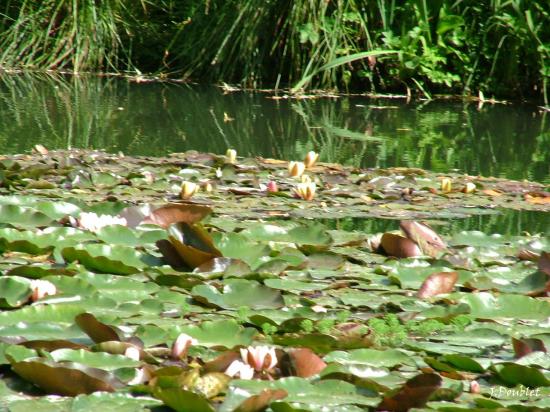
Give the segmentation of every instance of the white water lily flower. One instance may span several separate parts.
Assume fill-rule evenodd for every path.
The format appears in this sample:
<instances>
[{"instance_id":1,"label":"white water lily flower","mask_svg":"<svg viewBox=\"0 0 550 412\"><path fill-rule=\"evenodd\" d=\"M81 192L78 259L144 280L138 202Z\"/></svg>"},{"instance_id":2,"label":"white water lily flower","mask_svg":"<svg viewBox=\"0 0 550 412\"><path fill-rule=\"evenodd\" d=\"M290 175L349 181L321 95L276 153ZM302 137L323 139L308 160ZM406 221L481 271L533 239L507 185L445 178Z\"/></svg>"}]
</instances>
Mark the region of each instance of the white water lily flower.
<instances>
[{"instance_id":1,"label":"white water lily flower","mask_svg":"<svg viewBox=\"0 0 550 412\"><path fill-rule=\"evenodd\" d=\"M139 361L140 359L140 350L137 348L133 346L131 346L125 349L124 356L125 356L133 360Z\"/></svg>"},{"instance_id":2,"label":"white water lily flower","mask_svg":"<svg viewBox=\"0 0 550 412\"><path fill-rule=\"evenodd\" d=\"M244 348L240 349L241 356L242 360L252 366L256 371L260 371L264 370L269 371L275 367L278 362L274 347L260 346L249 346L248 348Z\"/></svg>"},{"instance_id":3,"label":"white water lily flower","mask_svg":"<svg viewBox=\"0 0 550 412\"><path fill-rule=\"evenodd\" d=\"M79 228L93 232L98 232L102 228L108 226L116 225L120 225L127 226L127 220L124 218L108 215L98 215L92 212L82 212L77 219L70 219L72 225Z\"/></svg>"},{"instance_id":4,"label":"white water lily flower","mask_svg":"<svg viewBox=\"0 0 550 412\"><path fill-rule=\"evenodd\" d=\"M31 280L30 285L32 292L31 297L32 301L36 301L45 297L49 295L55 295L57 292L56 286L52 283L48 281L44 280L37 279L35 280Z\"/></svg>"},{"instance_id":5,"label":"white water lily flower","mask_svg":"<svg viewBox=\"0 0 550 412\"><path fill-rule=\"evenodd\" d=\"M291 177L301 177L303 174L306 168L304 162L290 161L288 165L288 172Z\"/></svg>"},{"instance_id":6,"label":"white water lily flower","mask_svg":"<svg viewBox=\"0 0 550 412\"><path fill-rule=\"evenodd\" d=\"M306 155L304 162L306 168L310 168L315 165L319 157L319 154L314 151L309 151Z\"/></svg>"},{"instance_id":7,"label":"white water lily flower","mask_svg":"<svg viewBox=\"0 0 550 412\"><path fill-rule=\"evenodd\" d=\"M184 333L181 333L174 342L172 346L172 350L171 354L174 359L179 359L185 356L190 346L198 344L198 340Z\"/></svg>"},{"instance_id":8,"label":"white water lily flower","mask_svg":"<svg viewBox=\"0 0 550 412\"><path fill-rule=\"evenodd\" d=\"M295 195L304 200L311 201L315 197L316 189L316 184L314 183L300 183L296 185L297 186L293 189L295 194Z\"/></svg>"},{"instance_id":9,"label":"white water lily flower","mask_svg":"<svg viewBox=\"0 0 550 412\"><path fill-rule=\"evenodd\" d=\"M180 198L184 199L188 199L192 197L195 193L199 191L199 186L195 183L187 181L184 181L181 186Z\"/></svg>"},{"instance_id":10,"label":"white water lily flower","mask_svg":"<svg viewBox=\"0 0 550 412\"><path fill-rule=\"evenodd\" d=\"M254 369L250 365L239 360L236 360L232 362L224 373L231 377L237 377L243 379L249 380L253 378L254 374Z\"/></svg>"}]
</instances>

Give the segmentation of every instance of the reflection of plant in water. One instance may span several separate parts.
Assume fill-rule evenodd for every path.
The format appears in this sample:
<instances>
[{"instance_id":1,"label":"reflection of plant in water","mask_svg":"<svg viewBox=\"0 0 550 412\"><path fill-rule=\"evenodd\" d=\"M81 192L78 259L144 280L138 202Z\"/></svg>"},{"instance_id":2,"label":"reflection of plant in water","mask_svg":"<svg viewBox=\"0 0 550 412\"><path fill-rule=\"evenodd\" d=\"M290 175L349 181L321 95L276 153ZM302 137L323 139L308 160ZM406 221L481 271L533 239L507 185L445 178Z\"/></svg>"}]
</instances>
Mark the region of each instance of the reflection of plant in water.
<instances>
[{"instance_id":1,"label":"reflection of plant in water","mask_svg":"<svg viewBox=\"0 0 550 412\"><path fill-rule=\"evenodd\" d=\"M131 154L158 155L192 149L220 153L231 147L244 156L259 155L283 159L301 160L310 149L320 152L321 160L365 167L387 167L396 166L421 167L445 173L453 167L472 174L497 175L543 181L550 178L549 163L550 128L544 115L538 115L526 107L495 106L487 105L480 109L471 104L443 101L404 105L397 101L380 101L364 98L317 99L296 101L267 99L265 94L233 93L225 95L217 88L164 84L130 84L120 80L88 77L67 78L47 75L39 77L27 75L3 76L0 80L0 124L0 151L6 153L23 152L39 142L50 148L77 147L92 147Z\"/></svg>"}]
</instances>

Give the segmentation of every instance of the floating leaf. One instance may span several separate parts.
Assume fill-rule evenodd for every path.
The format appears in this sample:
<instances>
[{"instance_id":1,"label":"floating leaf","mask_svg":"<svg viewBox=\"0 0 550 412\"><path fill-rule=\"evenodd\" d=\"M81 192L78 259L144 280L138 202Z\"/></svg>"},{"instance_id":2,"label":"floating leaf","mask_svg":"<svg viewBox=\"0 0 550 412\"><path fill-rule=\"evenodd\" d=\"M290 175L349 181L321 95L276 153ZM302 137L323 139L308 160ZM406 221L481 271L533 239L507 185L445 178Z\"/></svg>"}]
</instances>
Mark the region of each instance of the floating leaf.
<instances>
[{"instance_id":1,"label":"floating leaf","mask_svg":"<svg viewBox=\"0 0 550 412\"><path fill-rule=\"evenodd\" d=\"M420 374L410 379L395 393L390 395L386 395L380 404L378 405L377 410L384 410L392 412L405 412L412 408L422 408L426 403L431 395L441 386L442 380L440 376L436 374Z\"/></svg>"},{"instance_id":2,"label":"floating leaf","mask_svg":"<svg viewBox=\"0 0 550 412\"><path fill-rule=\"evenodd\" d=\"M458 279L458 272L439 272L431 275L426 278L422 284L418 292L417 296L420 298L426 298L452 292L455 284Z\"/></svg>"},{"instance_id":3,"label":"floating leaf","mask_svg":"<svg viewBox=\"0 0 550 412\"><path fill-rule=\"evenodd\" d=\"M401 228L408 238L416 243L424 254L432 257L436 257L448 248L447 247L444 241L428 225L414 221L403 221L399 223Z\"/></svg>"},{"instance_id":4,"label":"floating leaf","mask_svg":"<svg viewBox=\"0 0 550 412\"><path fill-rule=\"evenodd\" d=\"M25 379L35 384L48 393L70 396L75 396L81 394L87 394L99 391L112 392L123 385L113 375L100 369L92 368L69 362L58 363L43 359L36 358L20 362L12 362L12 370Z\"/></svg>"},{"instance_id":5,"label":"floating leaf","mask_svg":"<svg viewBox=\"0 0 550 412\"><path fill-rule=\"evenodd\" d=\"M194 268L198 267L214 258L222 256L221 252L215 247L208 233L201 227L197 225L190 225L186 223L178 223L180 224L171 225L169 229L170 235L168 239L181 258L189 267Z\"/></svg>"},{"instance_id":6,"label":"floating leaf","mask_svg":"<svg viewBox=\"0 0 550 412\"><path fill-rule=\"evenodd\" d=\"M226 281L222 291L218 291L215 287L208 285L199 285L194 287L191 292L194 298L222 308L238 308L242 306L246 306L255 309L265 309L282 307L284 302L279 291L260 284L258 282L241 279L231 279Z\"/></svg>"},{"instance_id":7,"label":"floating leaf","mask_svg":"<svg viewBox=\"0 0 550 412\"><path fill-rule=\"evenodd\" d=\"M292 371L295 376L306 378L319 374L326 366L326 363L310 349L306 348L299 348L288 351L288 355Z\"/></svg>"},{"instance_id":8,"label":"floating leaf","mask_svg":"<svg viewBox=\"0 0 550 412\"><path fill-rule=\"evenodd\" d=\"M77 324L94 342L99 343L109 341L117 341L121 340L118 333L114 328L99 321L97 319L95 316L89 313L83 313L75 317L75 321Z\"/></svg>"},{"instance_id":9,"label":"floating leaf","mask_svg":"<svg viewBox=\"0 0 550 412\"><path fill-rule=\"evenodd\" d=\"M201 346L220 346L228 348L232 348L238 345L248 346L252 341L252 339L257 332L255 328L243 328L235 320L219 320L215 321L203 321L200 326L194 325L177 326L177 333L185 333L196 339Z\"/></svg>"},{"instance_id":10,"label":"floating leaf","mask_svg":"<svg viewBox=\"0 0 550 412\"><path fill-rule=\"evenodd\" d=\"M146 264L143 259L143 255L132 248L120 245L88 244L79 244L73 247L67 247L62 250L63 258L70 262L77 261L84 265L88 268L94 270L107 273L121 274L125 275L135 273L144 268Z\"/></svg>"},{"instance_id":11,"label":"floating leaf","mask_svg":"<svg viewBox=\"0 0 550 412\"><path fill-rule=\"evenodd\" d=\"M209 215L212 211L209 207L196 204L187 203L185 204L169 204L153 210L143 221L143 223L155 224L165 228L167 228L173 224L178 223L186 223L187 225L191 225L200 221L205 217Z\"/></svg>"},{"instance_id":12,"label":"floating leaf","mask_svg":"<svg viewBox=\"0 0 550 412\"><path fill-rule=\"evenodd\" d=\"M398 235L393 234L389 233L385 233L382 237L381 242L381 246L384 252L390 256L401 258L413 257L422 255L421 251L417 244L411 240Z\"/></svg>"}]
</instances>

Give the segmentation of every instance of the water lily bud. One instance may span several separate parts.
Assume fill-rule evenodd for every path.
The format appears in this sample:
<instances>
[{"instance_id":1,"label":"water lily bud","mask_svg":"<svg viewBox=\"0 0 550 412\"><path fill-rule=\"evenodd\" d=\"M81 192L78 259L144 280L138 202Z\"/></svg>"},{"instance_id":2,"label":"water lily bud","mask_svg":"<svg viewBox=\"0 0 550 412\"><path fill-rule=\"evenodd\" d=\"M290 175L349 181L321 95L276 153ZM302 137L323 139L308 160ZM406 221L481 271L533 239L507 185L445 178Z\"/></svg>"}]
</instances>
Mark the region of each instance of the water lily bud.
<instances>
[{"instance_id":1,"label":"water lily bud","mask_svg":"<svg viewBox=\"0 0 550 412\"><path fill-rule=\"evenodd\" d=\"M269 181L266 186L266 188L267 192L271 193L275 193L278 192L278 187L276 182L274 181Z\"/></svg>"},{"instance_id":2,"label":"water lily bud","mask_svg":"<svg viewBox=\"0 0 550 412\"><path fill-rule=\"evenodd\" d=\"M125 356L131 359L138 361L140 360L140 350L137 348L133 346L131 346L125 349L124 356Z\"/></svg>"},{"instance_id":3,"label":"water lily bud","mask_svg":"<svg viewBox=\"0 0 550 412\"><path fill-rule=\"evenodd\" d=\"M236 163L237 151L233 149L228 149L226 152L226 156L228 164L229 163Z\"/></svg>"},{"instance_id":4,"label":"water lily bud","mask_svg":"<svg viewBox=\"0 0 550 412\"><path fill-rule=\"evenodd\" d=\"M309 151L306 155L304 162L306 168L310 168L313 166L314 166L318 159L319 155L319 154L313 151Z\"/></svg>"},{"instance_id":5,"label":"water lily bud","mask_svg":"<svg viewBox=\"0 0 550 412\"><path fill-rule=\"evenodd\" d=\"M315 197L316 189L316 184L314 183L299 183L294 189L294 193L300 198L304 200L310 201Z\"/></svg>"},{"instance_id":6,"label":"water lily bud","mask_svg":"<svg viewBox=\"0 0 550 412\"><path fill-rule=\"evenodd\" d=\"M441 190L445 193L447 193L451 191L452 189L452 182L450 178L443 178L441 182Z\"/></svg>"},{"instance_id":7,"label":"water lily bud","mask_svg":"<svg viewBox=\"0 0 550 412\"><path fill-rule=\"evenodd\" d=\"M301 182L304 183L311 183L312 181L311 177L309 175L305 175L305 174L301 176Z\"/></svg>"},{"instance_id":8,"label":"water lily bud","mask_svg":"<svg viewBox=\"0 0 550 412\"><path fill-rule=\"evenodd\" d=\"M305 165L303 162L291 161L288 165L288 171L290 176L293 177L301 177L303 174L305 170Z\"/></svg>"},{"instance_id":9,"label":"water lily bud","mask_svg":"<svg viewBox=\"0 0 550 412\"><path fill-rule=\"evenodd\" d=\"M476 185L475 184L471 182L467 182L465 186L462 190L463 193L471 193L475 191L476 187Z\"/></svg>"},{"instance_id":10,"label":"water lily bud","mask_svg":"<svg viewBox=\"0 0 550 412\"><path fill-rule=\"evenodd\" d=\"M31 280L30 287L32 291L31 299L33 302L43 298L49 295L55 295L57 292L56 286L52 283L48 281L39 279L37 280Z\"/></svg>"},{"instance_id":11,"label":"water lily bud","mask_svg":"<svg viewBox=\"0 0 550 412\"><path fill-rule=\"evenodd\" d=\"M198 191L199 187L198 185L192 182L186 181L182 183L181 188L180 197L183 199L188 199L190 198Z\"/></svg>"},{"instance_id":12,"label":"water lily bud","mask_svg":"<svg viewBox=\"0 0 550 412\"><path fill-rule=\"evenodd\" d=\"M209 193L213 191L213 187L211 183L206 183L204 187L205 192Z\"/></svg>"},{"instance_id":13,"label":"water lily bud","mask_svg":"<svg viewBox=\"0 0 550 412\"><path fill-rule=\"evenodd\" d=\"M154 183L155 179L155 175L152 172L148 171L143 171L142 174L146 183L149 184L150 184Z\"/></svg>"},{"instance_id":14,"label":"water lily bud","mask_svg":"<svg viewBox=\"0 0 550 412\"><path fill-rule=\"evenodd\" d=\"M174 342L172 346L172 357L175 359L180 359L185 356L190 346L198 344L198 341L187 334L181 333Z\"/></svg>"},{"instance_id":15,"label":"water lily bud","mask_svg":"<svg viewBox=\"0 0 550 412\"><path fill-rule=\"evenodd\" d=\"M479 394L481 390L479 383L476 381L474 380L470 382L470 393L477 394Z\"/></svg>"}]
</instances>

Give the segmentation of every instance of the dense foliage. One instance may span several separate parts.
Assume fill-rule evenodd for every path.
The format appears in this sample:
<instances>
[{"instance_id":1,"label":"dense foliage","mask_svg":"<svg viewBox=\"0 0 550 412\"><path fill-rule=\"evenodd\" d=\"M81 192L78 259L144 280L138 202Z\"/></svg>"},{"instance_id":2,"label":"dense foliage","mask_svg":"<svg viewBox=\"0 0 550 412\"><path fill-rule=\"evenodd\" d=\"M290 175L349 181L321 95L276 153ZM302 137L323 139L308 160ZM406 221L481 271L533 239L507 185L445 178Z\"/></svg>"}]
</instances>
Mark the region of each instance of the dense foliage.
<instances>
[{"instance_id":1,"label":"dense foliage","mask_svg":"<svg viewBox=\"0 0 550 412\"><path fill-rule=\"evenodd\" d=\"M533 0L450 1L446 0L385 1L339 0L329 2L276 0L148 1L130 2L121 0L93 1L48 0L43 2L24 0L8 0L1 23L0 66L8 67L65 68L76 71L119 70L156 71L189 79L235 82L254 87L274 85L349 89L365 91L394 91L405 93L412 89L427 95L436 92L477 94L480 90L487 95L522 97L533 96L548 101L547 87L550 70L550 5L547 1Z\"/></svg>"}]
</instances>

